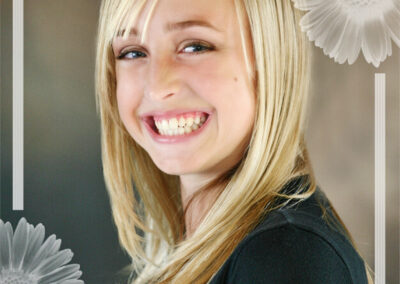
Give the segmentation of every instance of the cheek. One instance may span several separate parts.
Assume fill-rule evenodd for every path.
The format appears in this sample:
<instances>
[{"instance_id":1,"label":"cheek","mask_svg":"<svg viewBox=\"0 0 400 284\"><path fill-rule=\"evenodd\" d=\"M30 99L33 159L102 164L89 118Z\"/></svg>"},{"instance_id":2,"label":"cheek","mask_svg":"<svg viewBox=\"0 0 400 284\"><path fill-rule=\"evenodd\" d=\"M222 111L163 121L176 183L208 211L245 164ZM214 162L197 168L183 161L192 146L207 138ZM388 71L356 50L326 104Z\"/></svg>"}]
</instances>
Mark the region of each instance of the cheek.
<instances>
[{"instance_id":1,"label":"cheek","mask_svg":"<svg viewBox=\"0 0 400 284\"><path fill-rule=\"evenodd\" d=\"M233 92L238 86L238 82L233 79L235 76L235 71L229 63L226 57L216 57L211 57L207 60L203 60L194 66L189 66L185 68L181 74L185 77L185 80L195 94L200 96L210 104L216 107L221 104L227 103L225 100L232 96Z\"/></svg>"},{"instance_id":2,"label":"cheek","mask_svg":"<svg viewBox=\"0 0 400 284\"><path fill-rule=\"evenodd\" d=\"M244 63L238 61L234 54L228 54L230 55L219 57L214 57L215 60L206 60L196 66L196 72L190 71L189 69L184 72L186 79L192 87L195 93L199 94L204 99L219 110L225 111L235 112L242 109L244 114L252 115L255 102L255 96L252 90L250 90L250 85L248 81L246 69Z\"/></svg>"},{"instance_id":3,"label":"cheek","mask_svg":"<svg viewBox=\"0 0 400 284\"><path fill-rule=\"evenodd\" d=\"M230 56L231 60L226 59L223 63L221 62L209 68L209 72L203 75L208 77L198 81L207 82L203 84L199 84L199 88L203 88L203 95L207 96L207 100L215 107L221 136L239 140L243 139L245 135L251 131L254 122L255 106L255 95L251 89L249 84L245 65Z\"/></svg>"},{"instance_id":4,"label":"cheek","mask_svg":"<svg viewBox=\"0 0 400 284\"><path fill-rule=\"evenodd\" d=\"M138 108L140 104L141 98L140 87L138 81L131 78L136 78L134 73L125 71L123 72L117 72L117 85L116 92L118 107L121 118L124 123L126 123L128 118L131 117Z\"/></svg>"}]
</instances>

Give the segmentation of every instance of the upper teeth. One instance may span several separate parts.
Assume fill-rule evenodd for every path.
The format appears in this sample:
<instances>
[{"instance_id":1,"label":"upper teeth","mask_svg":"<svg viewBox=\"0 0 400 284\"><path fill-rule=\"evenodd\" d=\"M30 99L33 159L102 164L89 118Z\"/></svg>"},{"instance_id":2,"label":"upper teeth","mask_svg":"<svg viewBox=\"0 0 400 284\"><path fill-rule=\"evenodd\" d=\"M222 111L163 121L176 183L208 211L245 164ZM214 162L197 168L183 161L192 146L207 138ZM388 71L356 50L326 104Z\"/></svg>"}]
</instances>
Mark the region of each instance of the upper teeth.
<instances>
[{"instance_id":1,"label":"upper teeth","mask_svg":"<svg viewBox=\"0 0 400 284\"><path fill-rule=\"evenodd\" d=\"M189 133L197 129L204 123L206 119L206 115L195 115L197 116L184 118L183 116L179 117L180 118L176 117L169 119L155 120L155 124L157 128L161 134L170 135L181 135L185 133Z\"/></svg>"}]
</instances>

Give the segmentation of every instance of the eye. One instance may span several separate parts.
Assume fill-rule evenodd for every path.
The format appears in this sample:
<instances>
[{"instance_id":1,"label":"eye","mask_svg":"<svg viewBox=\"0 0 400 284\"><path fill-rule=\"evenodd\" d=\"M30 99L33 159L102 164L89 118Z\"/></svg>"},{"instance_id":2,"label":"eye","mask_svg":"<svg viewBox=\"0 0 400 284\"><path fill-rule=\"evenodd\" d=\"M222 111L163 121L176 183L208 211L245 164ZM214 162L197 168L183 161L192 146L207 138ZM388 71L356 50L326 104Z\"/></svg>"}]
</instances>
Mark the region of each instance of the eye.
<instances>
[{"instance_id":1,"label":"eye","mask_svg":"<svg viewBox=\"0 0 400 284\"><path fill-rule=\"evenodd\" d=\"M117 59L133 59L143 57L147 56L146 55L146 54L140 51L136 50L126 50L128 51L123 51L118 55Z\"/></svg>"},{"instance_id":2,"label":"eye","mask_svg":"<svg viewBox=\"0 0 400 284\"><path fill-rule=\"evenodd\" d=\"M203 53L207 51L210 51L215 49L214 47L208 44L206 44L202 42L196 41L197 42L192 42L184 46L183 50L182 48L183 53L192 53L196 54ZM146 57L145 53L139 50L131 49L127 49L129 50L122 51L117 57L118 60L129 59L136 59L142 57Z\"/></svg>"},{"instance_id":3,"label":"eye","mask_svg":"<svg viewBox=\"0 0 400 284\"><path fill-rule=\"evenodd\" d=\"M183 48L183 51L186 53L202 53L208 51L214 50L214 47L204 43L200 42L193 42L191 43L190 43Z\"/></svg>"}]
</instances>

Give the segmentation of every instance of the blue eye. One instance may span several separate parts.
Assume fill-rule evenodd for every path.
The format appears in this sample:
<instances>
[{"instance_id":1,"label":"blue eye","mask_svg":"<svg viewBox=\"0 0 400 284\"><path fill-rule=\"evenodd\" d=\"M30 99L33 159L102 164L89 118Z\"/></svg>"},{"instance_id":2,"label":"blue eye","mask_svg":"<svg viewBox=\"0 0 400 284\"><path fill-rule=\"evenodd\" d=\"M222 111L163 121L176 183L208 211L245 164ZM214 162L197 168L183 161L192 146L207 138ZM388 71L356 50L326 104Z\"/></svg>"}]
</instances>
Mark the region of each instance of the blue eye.
<instances>
[{"instance_id":1,"label":"blue eye","mask_svg":"<svg viewBox=\"0 0 400 284\"><path fill-rule=\"evenodd\" d=\"M132 59L141 57L145 57L147 55L143 53L143 52L135 50L129 50L127 51L122 53L116 58L121 59Z\"/></svg>"},{"instance_id":2,"label":"blue eye","mask_svg":"<svg viewBox=\"0 0 400 284\"><path fill-rule=\"evenodd\" d=\"M208 51L214 50L214 47L212 46L207 45L201 42L194 42L187 45L182 49L183 53L190 53L197 54L202 53ZM142 57L146 57L146 55L144 52L137 50L132 49L130 50L124 51L120 53L117 57L118 60L131 59L137 59Z\"/></svg>"},{"instance_id":3,"label":"blue eye","mask_svg":"<svg viewBox=\"0 0 400 284\"><path fill-rule=\"evenodd\" d=\"M213 47L205 45L205 44L198 42L194 42L189 45L185 46L186 47L182 50L185 50L189 48L192 50L187 53L201 53L205 51L212 50L213 50Z\"/></svg>"}]
</instances>

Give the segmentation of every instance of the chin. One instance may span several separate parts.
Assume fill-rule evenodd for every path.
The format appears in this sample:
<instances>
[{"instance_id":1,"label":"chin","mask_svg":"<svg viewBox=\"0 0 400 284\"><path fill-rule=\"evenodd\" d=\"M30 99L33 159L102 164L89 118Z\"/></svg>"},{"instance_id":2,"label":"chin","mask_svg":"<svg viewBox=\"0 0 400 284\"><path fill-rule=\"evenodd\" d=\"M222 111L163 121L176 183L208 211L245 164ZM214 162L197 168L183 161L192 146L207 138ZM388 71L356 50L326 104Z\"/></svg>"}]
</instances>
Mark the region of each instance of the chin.
<instances>
[{"instance_id":1,"label":"chin","mask_svg":"<svg viewBox=\"0 0 400 284\"><path fill-rule=\"evenodd\" d=\"M171 163L171 161L167 161L163 163L159 163L155 162L156 166L163 172L170 175L181 175L186 174L193 171L192 164L190 167L186 164L178 163Z\"/></svg>"},{"instance_id":2,"label":"chin","mask_svg":"<svg viewBox=\"0 0 400 284\"><path fill-rule=\"evenodd\" d=\"M179 176L189 173L189 171L181 169L182 168L171 168L173 167L165 168L161 168L159 167L160 170L165 173L169 175L174 175Z\"/></svg>"}]
</instances>

